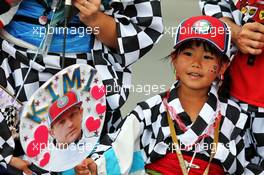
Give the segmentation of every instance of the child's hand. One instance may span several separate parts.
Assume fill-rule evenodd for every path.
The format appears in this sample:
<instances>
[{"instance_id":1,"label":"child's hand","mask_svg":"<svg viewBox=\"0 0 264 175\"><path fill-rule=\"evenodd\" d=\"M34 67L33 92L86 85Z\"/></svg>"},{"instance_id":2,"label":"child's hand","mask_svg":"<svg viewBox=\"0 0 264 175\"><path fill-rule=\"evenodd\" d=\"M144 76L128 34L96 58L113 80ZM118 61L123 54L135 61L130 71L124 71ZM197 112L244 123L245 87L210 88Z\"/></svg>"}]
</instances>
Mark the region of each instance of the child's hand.
<instances>
[{"instance_id":1,"label":"child's hand","mask_svg":"<svg viewBox=\"0 0 264 175\"><path fill-rule=\"evenodd\" d=\"M22 171L26 174L28 175L32 175L32 172L28 167L30 164L31 163L27 161L17 157L12 157L9 164L14 167Z\"/></svg>"},{"instance_id":2,"label":"child's hand","mask_svg":"<svg viewBox=\"0 0 264 175\"><path fill-rule=\"evenodd\" d=\"M97 166L93 159L89 158L85 159L82 163L83 164L78 165L74 168L77 175L97 175Z\"/></svg>"},{"instance_id":3,"label":"child's hand","mask_svg":"<svg viewBox=\"0 0 264 175\"><path fill-rule=\"evenodd\" d=\"M87 25L90 25L90 23L97 19L97 15L100 11L101 0L75 0L74 4L80 11L79 17L82 22Z\"/></svg>"}]
</instances>

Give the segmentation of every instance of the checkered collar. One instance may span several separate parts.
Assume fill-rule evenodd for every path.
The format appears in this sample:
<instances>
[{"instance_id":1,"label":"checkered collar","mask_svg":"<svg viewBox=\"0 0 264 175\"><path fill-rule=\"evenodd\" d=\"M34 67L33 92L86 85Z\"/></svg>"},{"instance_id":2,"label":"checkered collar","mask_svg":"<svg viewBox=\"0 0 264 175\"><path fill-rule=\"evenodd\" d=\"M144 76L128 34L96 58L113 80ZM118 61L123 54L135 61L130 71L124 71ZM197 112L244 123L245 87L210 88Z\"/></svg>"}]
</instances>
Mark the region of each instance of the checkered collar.
<instances>
[{"instance_id":1,"label":"checkered collar","mask_svg":"<svg viewBox=\"0 0 264 175\"><path fill-rule=\"evenodd\" d=\"M177 131L177 134L181 142L185 145L190 145L194 144L197 140L199 136L208 133L209 127L211 125L215 122L215 119L220 109L220 102L218 99L217 91L217 87L214 83L211 87L209 92L208 93L208 99L207 101L202 108L196 120L192 123L188 115L184 110L182 106L178 97L177 90L178 84L179 86L179 81L176 81L172 87L171 86L170 93L168 99L168 105L173 107L176 111L178 115L182 120L183 122L187 127L187 131L183 133L184 132L178 133ZM213 132L209 132L209 136L213 137Z\"/></svg>"}]
</instances>

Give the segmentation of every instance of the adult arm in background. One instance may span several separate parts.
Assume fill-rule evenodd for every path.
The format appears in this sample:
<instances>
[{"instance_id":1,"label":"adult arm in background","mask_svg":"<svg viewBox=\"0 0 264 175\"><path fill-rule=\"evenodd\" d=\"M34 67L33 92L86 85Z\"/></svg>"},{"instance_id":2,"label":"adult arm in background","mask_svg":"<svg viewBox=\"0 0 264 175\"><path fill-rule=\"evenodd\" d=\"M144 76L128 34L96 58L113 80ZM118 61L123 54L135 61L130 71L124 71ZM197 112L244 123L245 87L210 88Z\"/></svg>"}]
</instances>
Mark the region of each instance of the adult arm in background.
<instances>
[{"instance_id":1,"label":"adult arm in background","mask_svg":"<svg viewBox=\"0 0 264 175\"><path fill-rule=\"evenodd\" d=\"M218 18L224 22L230 27L232 35L232 41L235 45L241 52L245 54L258 55L262 53L262 50L264 46L264 25L261 24L257 22L253 22L249 21L247 23L243 24L242 23L242 16L241 12L237 9L233 2L234 1L218 0L200 0L199 3L201 10L204 15L213 16L217 18Z\"/></svg>"},{"instance_id":2,"label":"adult arm in background","mask_svg":"<svg viewBox=\"0 0 264 175\"><path fill-rule=\"evenodd\" d=\"M264 25L260 23L256 22L251 23L247 23L242 26L240 26L236 24L232 21L232 19L225 17L219 18L224 22L230 27L232 35L232 40L240 51L245 54L258 55L262 53L262 50L264 46Z\"/></svg>"},{"instance_id":3,"label":"adult arm in background","mask_svg":"<svg viewBox=\"0 0 264 175\"><path fill-rule=\"evenodd\" d=\"M113 1L111 7L103 12L100 9L101 0L74 0L74 4L80 11L80 19L85 25L92 27L99 27L99 31L96 37L106 45L117 50L120 54L127 53L127 49L131 51L133 50L142 49L138 57L141 57L151 49L154 44L158 42L163 32L163 24L161 16L161 11L160 0L149 1L139 2L134 2L134 0L118 1ZM7 25L11 21L17 10L19 6L19 3L23 0L0 0L1 7L0 12L0 28ZM132 41L137 39L141 39L137 41L142 45L140 48L131 46ZM121 38L126 38L125 43ZM131 64L132 60L125 65Z\"/></svg>"},{"instance_id":4,"label":"adult arm in background","mask_svg":"<svg viewBox=\"0 0 264 175\"><path fill-rule=\"evenodd\" d=\"M102 76L103 82L105 86L110 87L107 91L107 101L110 110L115 110L121 107L126 101L128 97L131 84L132 74L131 65L134 63L150 51L154 44L158 42L162 35L163 31L163 23L161 15L161 9L160 0L137 1L133 0L113 0L108 8L102 9L98 13L98 3L95 5L87 4L92 2L94 3L99 1L97 0L92 0L86 3L88 7L93 9L93 11L87 12L82 3L80 16L82 21L87 25L100 26L99 34L95 39L92 45L92 52L94 64L95 67ZM4 11L0 11L0 20L2 24L2 27L7 25L15 14L19 5L14 6L10 6ZM81 5L80 1L74 0L74 5L79 2L79 6ZM0 2L4 2L8 0L0 0ZM99 19L99 21L93 20L95 19Z\"/></svg>"},{"instance_id":5,"label":"adult arm in background","mask_svg":"<svg viewBox=\"0 0 264 175\"><path fill-rule=\"evenodd\" d=\"M134 0L116 1L112 1L107 9L103 9L106 11L101 11L100 8L101 0L92 0L88 1L84 0L76 0L74 4L80 11L80 20L88 26L93 27L99 27L99 31L96 35L96 38L107 46L113 49L118 54L124 56L124 60L120 62L122 67L127 66L138 60L140 58L147 53L160 38L163 32L163 24L161 14L161 9L160 0L146 1L138 2Z\"/></svg>"},{"instance_id":6,"label":"adult arm in background","mask_svg":"<svg viewBox=\"0 0 264 175\"><path fill-rule=\"evenodd\" d=\"M144 1L126 0L123 1L113 0L108 8L98 11L98 4L98 0L93 0L88 2L80 0L76 0L74 5L80 8L80 19L87 25L95 27L100 27L99 33L96 37L93 46L93 55L95 67L103 77L104 81L103 81L106 86L110 87L107 91L106 97L110 108L109 109L114 110L120 108L126 101L128 97L131 84L132 70L131 71L132 64L136 62L152 49L153 46L158 42L162 35L163 31L163 23L161 15L161 9L160 0L148 0ZM93 6L90 4L91 8L89 13L85 8L91 2L97 5Z\"/></svg>"},{"instance_id":7,"label":"adult arm in background","mask_svg":"<svg viewBox=\"0 0 264 175\"><path fill-rule=\"evenodd\" d=\"M98 28L98 31L94 31L96 38L106 45L111 48L117 49L118 48L116 24L114 18L100 11L101 0L88 0L90 1L84 0L76 0L74 4L79 10L80 12L79 19L86 25L93 28Z\"/></svg>"}]
</instances>

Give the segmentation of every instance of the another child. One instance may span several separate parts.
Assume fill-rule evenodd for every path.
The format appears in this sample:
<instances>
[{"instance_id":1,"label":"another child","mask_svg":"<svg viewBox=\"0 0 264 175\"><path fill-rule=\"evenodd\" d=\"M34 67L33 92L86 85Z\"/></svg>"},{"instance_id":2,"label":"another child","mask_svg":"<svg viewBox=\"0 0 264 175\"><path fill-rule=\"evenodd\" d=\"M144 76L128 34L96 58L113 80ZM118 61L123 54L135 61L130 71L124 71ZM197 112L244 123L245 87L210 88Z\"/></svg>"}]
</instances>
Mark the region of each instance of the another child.
<instances>
[{"instance_id":1,"label":"another child","mask_svg":"<svg viewBox=\"0 0 264 175\"><path fill-rule=\"evenodd\" d=\"M139 103L136 107L125 120L116 139L111 144L111 146L99 146L97 151L107 150L96 160L96 164L90 159L85 160L82 165L76 167L75 171L79 174L95 173L100 174L112 174L145 173L145 169L150 174L164 174L168 175L183 174L203 175L210 174L218 175L227 174L245 174L252 173L257 174L263 172L263 168L250 164L245 160L244 137L244 126L248 117L240 109L236 103L227 99L219 99L217 94L218 88L218 84L229 63L231 34L226 24L215 18L206 16L199 16L190 18L182 22L179 26L176 35L174 50L171 55L171 62L176 71L176 81L167 92L157 95L143 102Z\"/></svg>"}]
</instances>

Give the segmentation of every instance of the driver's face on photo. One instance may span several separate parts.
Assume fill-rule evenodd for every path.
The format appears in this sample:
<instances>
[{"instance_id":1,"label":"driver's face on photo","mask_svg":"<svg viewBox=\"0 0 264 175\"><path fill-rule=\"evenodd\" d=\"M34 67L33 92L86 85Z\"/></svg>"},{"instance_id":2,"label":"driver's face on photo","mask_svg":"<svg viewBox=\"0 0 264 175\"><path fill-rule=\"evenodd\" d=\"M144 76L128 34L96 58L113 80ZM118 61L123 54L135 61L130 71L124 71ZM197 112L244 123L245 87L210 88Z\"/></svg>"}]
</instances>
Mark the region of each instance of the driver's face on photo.
<instances>
[{"instance_id":1,"label":"driver's face on photo","mask_svg":"<svg viewBox=\"0 0 264 175\"><path fill-rule=\"evenodd\" d=\"M82 108L78 106L75 106L70 108L66 111L56 120L52 123L51 130L51 135L55 138L58 143L62 143L67 144L71 143L81 138L81 129L82 129L81 125L82 121L83 110Z\"/></svg>"}]
</instances>

